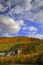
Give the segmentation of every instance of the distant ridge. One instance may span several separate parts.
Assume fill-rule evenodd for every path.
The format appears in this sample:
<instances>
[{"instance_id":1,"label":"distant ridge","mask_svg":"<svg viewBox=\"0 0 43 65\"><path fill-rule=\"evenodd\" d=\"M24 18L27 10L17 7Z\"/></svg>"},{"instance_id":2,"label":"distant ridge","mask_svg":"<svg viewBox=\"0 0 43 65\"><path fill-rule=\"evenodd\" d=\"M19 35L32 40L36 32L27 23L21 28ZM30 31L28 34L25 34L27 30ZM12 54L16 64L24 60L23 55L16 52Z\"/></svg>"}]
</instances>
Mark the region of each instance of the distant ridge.
<instances>
[{"instance_id":1,"label":"distant ridge","mask_svg":"<svg viewBox=\"0 0 43 65\"><path fill-rule=\"evenodd\" d=\"M0 37L0 43L3 43L1 42L5 43L9 43L21 41L28 43L30 40L30 42L35 41L33 42L40 41L38 42L42 41L43 41L43 40L41 40L37 38L31 38L23 36L17 36L19 37L15 36L17 37Z\"/></svg>"}]
</instances>

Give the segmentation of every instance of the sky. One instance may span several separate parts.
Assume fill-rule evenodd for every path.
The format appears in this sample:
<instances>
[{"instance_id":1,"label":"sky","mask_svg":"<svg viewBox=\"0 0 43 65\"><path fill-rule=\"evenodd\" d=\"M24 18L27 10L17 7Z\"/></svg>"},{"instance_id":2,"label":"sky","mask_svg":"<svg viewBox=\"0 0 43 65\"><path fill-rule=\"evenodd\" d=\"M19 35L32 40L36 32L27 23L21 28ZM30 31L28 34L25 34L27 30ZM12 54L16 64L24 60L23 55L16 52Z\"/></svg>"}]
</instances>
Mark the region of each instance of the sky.
<instances>
[{"instance_id":1,"label":"sky","mask_svg":"<svg viewBox=\"0 0 43 65\"><path fill-rule=\"evenodd\" d=\"M0 37L6 37L19 36L23 36L35 38L43 39L43 0L0 0Z\"/></svg>"}]
</instances>

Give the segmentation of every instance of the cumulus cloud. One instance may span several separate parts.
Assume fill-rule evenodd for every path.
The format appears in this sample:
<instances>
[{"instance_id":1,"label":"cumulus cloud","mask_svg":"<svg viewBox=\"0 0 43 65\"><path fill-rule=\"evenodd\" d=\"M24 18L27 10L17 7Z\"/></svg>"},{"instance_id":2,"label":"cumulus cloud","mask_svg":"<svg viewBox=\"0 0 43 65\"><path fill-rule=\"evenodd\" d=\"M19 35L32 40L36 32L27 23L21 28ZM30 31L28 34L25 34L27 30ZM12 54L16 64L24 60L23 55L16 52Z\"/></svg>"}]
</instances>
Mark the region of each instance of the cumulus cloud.
<instances>
[{"instance_id":1,"label":"cumulus cloud","mask_svg":"<svg viewBox=\"0 0 43 65\"><path fill-rule=\"evenodd\" d=\"M35 21L39 23L39 22L42 23L43 23L43 0L15 0L15 5L13 9L12 7L9 11L11 10L10 14L16 14L14 13L18 14L22 14L17 18L29 19L27 20Z\"/></svg>"},{"instance_id":2,"label":"cumulus cloud","mask_svg":"<svg viewBox=\"0 0 43 65\"><path fill-rule=\"evenodd\" d=\"M7 11L7 14L11 16L15 15L16 14L20 14L19 18L17 15L17 18L26 19L39 22L42 23L43 23L43 0L0 0L0 12L1 10L4 11L2 10Z\"/></svg>"},{"instance_id":3,"label":"cumulus cloud","mask_svg":"<svg viewBox=\"0 0 43 65\"><path fill-rule=\"evenodd\" d=\"M37 31L39 30L35 27L33 26L25 27L27 26L23 27L23 30L35 31Z\"/></svg>"},{"instance_id":4,"label":"cumulus cloud","mask_svg":"<svg viewBox=\"0 0 43 65\"><path fill-rule=\"evenodd\" d=\"M0 33L2 33L2 34L7 32L8 33L15 33L15 34L19 32L21 28L21 27L24 23L23 20L16 21L9 17L4 15L2 16L1 14L0 19Z\"/></svg>"},{"instance_id":5,"label":"cumulus cloud","mask_svg":"<svg viewBox=\"0 0 43 65\"><path fill-rule=\"evenodd\" d=\"M35 33L37 34L31 34L25 35L29 37L36 38L43 39L43 34L39 34Z\"/></svg>"},{"instance_id":6,"label":"cumulus cloud","mask_svg":"<svg viewBox=\"0 0 43 65\"><path fill-rule=\"evenodd\" d=\"M18 12L23 11L26 10L24 11L30 10L31 6L31 2L30 4L31 0L26 0L28 1L24 0L0 0L1 6L0 7L2 10L6 7L10 8L12 12L18 13L16 12L20 13ZM5 5L6 5L6 6L5 7ZM3 9L3 7L4 7L4 8ZM17 10L18 10L18 11L17 12Z\"/></svg>"},{"instance_id":7,"label":"cumulus cloud","mask_svg":"<svg viewBox=\"0 0 43 65\"><path fill-rule=\"evenodd\" d=\"M37 31L39 29L35 28L37 27L31 26L29 28L30 31Z\"/></svg>"},{"instance_id":8,"label":"cumulus cloud","mask_svg":"<svg viewBox=\"0 0 43 65\"><path fill-rule=\"evenodd\" d=\"M23 18L25 20L29 20L40 23L40 24L42 27L43 29L43 0L0 0L0 12L2 15L2 16L0 15L0 34L2 34L6 32L12 33L16 33L20 31L18 30L20 30L22 25L24 25ZM27 28L25 29L30 29L30 31L34 31L33 30L36 31L37 29L33 27L29 27L31 28ZM6 16L3 16L3 15L3 11L5 15L6 13ZM11 16L13 18L10 18ZM15 20L13 20L14 17ZM32 33L34 34L36 32ZM9 15L10 17L8 17ZM19 21L16 21L17 20ZM27 23L28 23L28 22L27 21ZM3 30L4 30L4 31L3 32ZM39 34L39 36L40 36L40 35Z\"/></svg>"}]
</instances>

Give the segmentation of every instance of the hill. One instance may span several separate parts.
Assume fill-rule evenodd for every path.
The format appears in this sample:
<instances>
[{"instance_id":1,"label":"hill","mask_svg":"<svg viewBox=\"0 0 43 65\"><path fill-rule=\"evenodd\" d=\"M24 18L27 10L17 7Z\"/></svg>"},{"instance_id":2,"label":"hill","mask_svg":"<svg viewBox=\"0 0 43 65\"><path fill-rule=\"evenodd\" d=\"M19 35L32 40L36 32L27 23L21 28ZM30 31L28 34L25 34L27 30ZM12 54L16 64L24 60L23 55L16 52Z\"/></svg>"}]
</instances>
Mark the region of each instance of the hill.
<instances>
[{"instance_id":1,"label":"hill","mask_svg":"<svg viewBox=\"0 0 43 65\"><path fill-rule=\"evenodd\" d=\"M22 37L24 36L20 37L6 37L0 38L0 50L1 52L6 51L7 51L16 45L18 47L19 46L21 48L25 48L29 46L36 45L36 46L39 45L43 45L43 40L42 40L35 38L34 38Z\"/></svg>"},{"instance_id":2,"label":"hill","mask_svg":"<svg viewBox=\"0 0 43 65\"><path fill-rule=\"evenodd\" d=\"M35 38L22 37L24 36L20 37L6 37L0 38L0 59L0 63L21 63L22 64L31 63L29 64L34 63L32 64L41 63L42 64L43 63L42 59L43 61L43 40L42 40ZM5 53L6 54L2 55L1 54Z\"/></svg>"},{"instance_id":3,"label":"hill","mask_svg":"<svg viewBox=\"0 0 43 65\"><path fill-rule=\"evenodd\" d=\"M34 38L30 38L22 36L20 37L0 37L0 44L1 42L5 43L16 42L21 42L19 41L27 42L27 43L31 41L35 42L33 41L37 42L35 41L42 41L40 39Z\"/></svg>"}]
</instances>

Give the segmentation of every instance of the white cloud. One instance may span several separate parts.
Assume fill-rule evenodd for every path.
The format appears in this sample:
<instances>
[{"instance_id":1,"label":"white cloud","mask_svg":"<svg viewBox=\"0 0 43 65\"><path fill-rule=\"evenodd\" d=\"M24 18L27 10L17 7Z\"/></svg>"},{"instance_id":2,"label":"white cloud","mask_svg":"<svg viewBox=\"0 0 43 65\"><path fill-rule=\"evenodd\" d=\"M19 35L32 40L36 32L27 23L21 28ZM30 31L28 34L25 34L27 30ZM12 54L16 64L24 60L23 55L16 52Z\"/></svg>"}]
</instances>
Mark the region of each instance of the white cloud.
<instances>
[{"instance_id":1,"label":"white cloud","mask_svg":"<svg viewBox=\"0 0 43 65\"><path fill-rule=\"evenodd\" d=\"M19 32L21 28L21 25L22 27L24 23L23 22L25 21L21 20L16 21L9 17L4 15L1 15L0 18L0 26L1 32L0 33L4 34L4 33L8 32L6 33L15 33L15 34Z\"/></svg>"},{"instance_id":2,"label":"white cloud","mask_svg":"<svg viewBox=\"0 0 43 65\"><path fill-rule=\"evenodd\" d=\"M32 34L36 34L36 31L33 31Z\"/></svg>"},{"instance_id":3,"label":"white cloud","mask_svg":"<svg viewBox=\"0 0 43 65\"><path fill-rule=\"evenodd\" d=\"M40 23L38 22L43 23L43 0L5 0L7 1L3 0L0 0L0 11L3 10L1 11L5 10L4 11L8 9L8 13L6 14L10 14L12 16L15 14L22 14L18 17L17 15L17 18L26 19L34 21L38 21L36 22ZM1 2L3 3L5 4L1 4ZM6 5L6 6L5 7L5 5Z\"/></svg>"},{"instance_id":4,"label":"white cloud","mask_svg":"<svg viewBox=\"0 0 43 65\"><path fill-rule=\"evenodd\" d=\"M35 31L37 31L39 30L35 27L33 26L25 27L27 26L23 27L23 30Z\"/></svg>"},{"instance_id":5,"label":"white cloud","mask_svg":"<svg viewBox=\"0 0 43 65\"><path fill-rule=\"evenodd\" d=\"M31 32L29 31L30 32L24 31L23 32L30 35L30 34L34 35L32 34L36 34L36 31Z\"/></svg>"},{"instance_id":6,"label":"white cloud","mask_svg":"<svg viewBox=\"0 0 43 65\"><path fill-rule=\"evenodd\" d=\"M18 14L22 14L17 18L21 18L26 19L40 23L43 23L43 0L15 0L15 4L14 8L12 8L9 10L10 14L14 15L15 13ZM11 12L10 13L10 11L11 11Z\"/></svg>"},{"instance_id":7,"label":"white cloud","mask_svg":"<svg viewBox=\"0 0 43 65\"><path fill-rule=\"evenodd\" d=\"M34 37L38 38L43 39L43 34L38 34L34 35Z\"/></svg>"},{"instance_id":8,"label":"white cloud","mask_svg":"<svg viewBox=\"0 0 43 65\"><path fill-rule=\"evenodd\" d=\"M0 0L0 2L5 3L0 5L0 10L6 9L5 8L5 7L9 6L7 7L10 8L11 10L10 11L17 13L19 13L25 10L25 11L30 10L31 6L32 7L30 2L32 1L30 0L10 0L4 1L6 0L2 1L4 0ZM11 5L12 6L14 6L14 10L13 8L11 9ZM7 5L7 6L4 7L4 5Z\"/></svg>"},{"instance_id":9,"label":"white cloud","mask_svg":"<svg viewBox=\"0 0 43 65\"><path fill-rule=\"evenodd\" d=\"M43 34L27 34L29 35L25 35L29 37L36 38L43 39Z\"/></svg>"},{"instance_id":10,"label":"white cloud","mask_svg":"<svg viewBox=\"0 0 43 65\"><path fill-rule=\"evenodd\" d=\"M9 10L9 14L14 14L23 13L23 8L22 8L18 5L16 6L12 9L11 10L10 12Z\"/></svg>"},{"instance_id":11,"label":"white cloud","mask_svg":"<svg viewBox=\"0 0 43 65\"><path fill-rule=\"evenodd\" d=\"M0 11L3 12L8 8L8 6L4 6L4 5L0 3Z\"/></svg>"},{"instance_id":12,"label":"white cloud","mask_svg":"<svg viewBox=\"0 0 43 65\"><path fill-rule=\"evenodd\" d=\"M0 15L0 31L1 33L10 32L8 33L12 32L10 33L16 33L20 31L18 30L20 30L22 25L24 25L23 18L25 20L29 20L40 23L43 28L43 0L0 0L0 11L3 12L3 10L5 14L7 14L6 16L1 15L3 16ZM32 33L34 34L37 30L39 30L33 27L25 27L24 30L28 29L27 30L29 29L31 31L36 31ZM11 19L13 18L8 17L7 15L10 15L12 17L14 17L15 20ZM17 16L15 16L13 15L17 14ZM17 19L18 19L18 21L14 21ZM6 10L6 12L4 11ZM27 23L28 23L28 22L27 21ZM4 30L4 31L3 32L3 30Z\"/></svg>"},{"instance_id":13,"label":"white cloud","mask_svg":"<svg viewBox=\"0 0 43 65\"><path fill-rule=\"evenodd\" d=\"M1 3L0 5L0 11L4 10L3 9L3 5Z\"/></svg>"},{"instance_id":14,"label":"white cloud","mask_svg":"<svg viewBox=\"0 0 43 65\"><path fill-rule=\"evenodd\" d=\"M24 30L29 30L29 27L25 26L21 29Z\"/></svg>"},{"instance_id":15,"label":"white cloud","mask_svg":"<svg viewBox=\"0 0 43 65\"><path fill-rule=\"evenodd\" d=\"M31 26L29 28L30 31L37 31L39 29L35 28L37 27Z\"/></svg>"},{"instance_id":16,"label":"white cloud","mask_svg":"<svg viewBox=\"0 0 43 65\"><path fill-rule=\"evenodd\" d=\"M10 34L6 33L4 33L4 35L3 33L1 37L12 37Z\"/></svg>"},{"instance_id":17,"label":"white cloud","mask_svg":"<svg viewBox=\"0 0 43 65\"><path fill-rule=\"evenodd\" d=\"M21 25L25 26L24 22L22 21L24 20L20 20L18 21L17 22L17 23L20 27Z\"/></svg>"}]
</instances>

